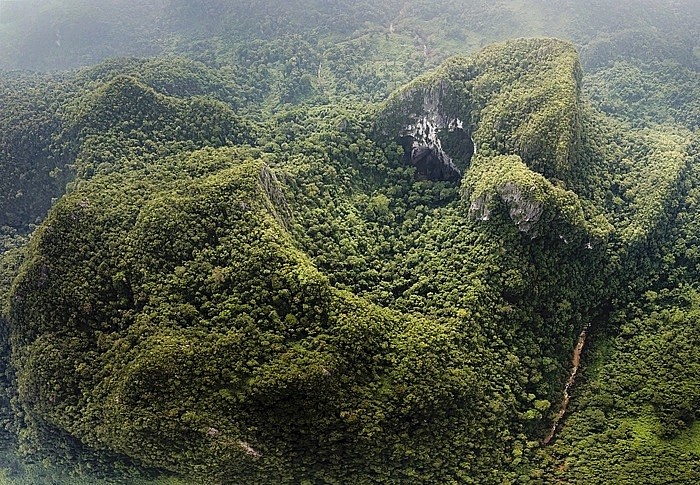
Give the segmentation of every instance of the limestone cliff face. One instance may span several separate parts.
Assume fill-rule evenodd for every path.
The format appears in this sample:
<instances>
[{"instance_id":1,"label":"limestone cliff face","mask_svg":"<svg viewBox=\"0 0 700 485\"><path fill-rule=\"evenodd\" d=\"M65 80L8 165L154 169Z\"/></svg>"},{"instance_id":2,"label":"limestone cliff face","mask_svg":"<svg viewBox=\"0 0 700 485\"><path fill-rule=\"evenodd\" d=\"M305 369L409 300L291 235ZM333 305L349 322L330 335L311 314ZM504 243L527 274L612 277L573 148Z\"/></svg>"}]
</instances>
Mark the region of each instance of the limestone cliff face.
<instances>
[{"instance_id":1,"label":"limestone cliff face","mask_svg":"<svg viewBox=\"0 0 700 485\"><path fill-rule=\"evenodd\" d=\"M463 165L468 161L474 151L470 139L468 123L463 120L469 119L467 110L452 104L459 99L450 83L443 79L433 84L425 85L418 83L397 94L388 107L379 117L381 126L380 130L381 136L393 138L403 146L405 163L416 167L416 176L421 179L448 181L457 181L461 179L462 172L455 162L455 158L460 158ZM465 134L460 138L470 140L462 146L451 146L443 140L457 131Z\"/></svg>"},{"instance_id":2,"label":"limestone cliff face","mask_svg":"<svg viewBox=\"0 0 700 485\"><path fill-rule=\"evenodd\" d=\"M531 239L547 238L554 243L568 245L582 249L592 249L593 245L599 246L606 239L613 227L603 218L592 217L583 211L583 202L577 194L553 183L541 174L531 171L518 155L490 157L478 156L474 158L473 165L463 178L461 187L463 200L467 209L468 218L497 226L506 222L517 227L518 231ZM501 230L509 230L502 226Z\"/></svg>"},{"instance_id":3,"label":"limestone cliff face","mask_svg":"<svg viewBox=\"0 0 700 485\"><path fill-rule=\"evenodd\" d=\"M539 221L544 211L543 203L534 198L535 187L533 187L529 190L525 190L515 182L508 181L495 188L495 193L501 201L507 205L510 218L522 233L530 233ZM469 215L473 218L482 221L486 221L490 219L494 198L494 194L488 193L480 196L471 201L469 208Z\"/></svg>"},{"instance_id":4,"label":"limestone cliff face","mask_svg":"<svg viewBox=\"0 0 700 485\"><path fill-rule=\"evenodd\" d=\"M400 133L401 140L407 155L407 160L417 168L418 173L425 176L431 180L457 180L461 178L461 172L454 163L450 155L445 151L440 135L441 131L453 132L464 129L464 122L454 113L450 113L444 104L452 96L451 89L444 84L440 84L435 88L429 89L422 97L422 107L414 113L410 113ZM405 142L410 140L410 146Z\"/></svg>"},{"instance_id":5,"label":"limestone cliff face","mask_svg":"<svg viewBox=\"0 0 700 485\"><path fill-rule=\"evenodd\" d=\"M557 219L553 214L566 212L548 206L564 201L569 204L568 196L560 199L558 186L575 178L580 119L579 96L580 70L577 53L571 44L553 39L521 39L485 49L475 57L451 59L438 69L396 92L381 108L376 119L376 135L398 141L404 149L404 163L416 167L416 177L422 179L461 182L470 216L481 221L489 221L494 210L506 210L509 217L519 230L534 237L546 230L545 215Z\"/></svg>"},{"instance_id":6,"label":"limestone cliff face","mask_svg":"<svg viewBox=\"0 0 700 485\"><path fill-rule=\"evenodd\" d=\"M565 180L573 175L580 129L579 86L581 73L577 54L572 44L552 39L521 39L488 48L472 58L452 58L438 69L420 78L393 94L377 113L375 130L378 136L399 141L405 149L405 161L417 167L417 175L434 180L457 180L468 167L477 149L491 155L517 155L533 170L549 178ZM431 154L427 161L419 157Z\"/></svg>"},{"instance_id":7,"label":"limestone cliff face","mask_svg":"<svg viewBox=\"0 0 700 485\"><path fill-rule=\"evenodd\" d=\"M405 152L405 161L416 167L418 175L431 180L442 180L455 181L460 179L462 174L458 167L453 162L451 157L445 152L438 131L446 129L452 131L463 128L463 123L458 119L441 119L437 111L431 116L423 116L414 124L407 125L401 133L400 140Z\"/></svg>"},{"instance_id":8,"label":"limestone cliff face","mask_svg":"<svg viewBox=\"0 0 700 485\"><path fill-rule=\"evenodd\" d=\"M535 200L528 197L526 191L516 184L511 182L506 182L503 186L499 187L498 193L504 202L509 205L509 214L512 220L522 232L527 232L539 221L543 211L543 205Z\"/></svg>"}]
</instances>

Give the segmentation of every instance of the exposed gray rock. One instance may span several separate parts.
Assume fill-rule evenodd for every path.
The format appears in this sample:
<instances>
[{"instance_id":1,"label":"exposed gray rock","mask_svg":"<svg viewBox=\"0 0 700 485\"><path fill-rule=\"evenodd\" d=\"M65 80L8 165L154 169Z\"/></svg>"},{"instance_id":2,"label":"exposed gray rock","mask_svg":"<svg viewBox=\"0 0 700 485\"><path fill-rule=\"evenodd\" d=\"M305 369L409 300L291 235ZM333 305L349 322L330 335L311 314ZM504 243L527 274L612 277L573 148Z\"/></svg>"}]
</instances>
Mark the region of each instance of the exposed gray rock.
<instances>
[{"instance_id":1,"label":"exposed gray rock","mask_svg":"<svg viewBox=\"0 0 700 485\"><path fill-rule=\"evenodd\" d=\"M543 205L525 194L517 184L508 181L506 184L498 188L498 192L501 198L510 208L509 215L520 231L528 233L539 220L543 212Z\"/></svg>"},{"instance_id":2,"label":"exposed gray rock","mask_svg":"<svg viewBox=\"0 0 700 485\"><path fill-rule=\"evenodd\" d=\"M468 162L475 151L470 129L463 120L469 118L469 112L467 107L456 101L457 96L448 82L442 81L429 86L420 86L406 91L392 101L392 108L385 112L385 118L381 123L383 135L394 136L402 144L405 154L405 162L416 167L416 177L432 180L455 181L461 180L462 172L454 160ZM456 131L462 132L463 136L451 136L447 144L439 138L442 133L452 133Z\"/></svg>"},{"instance_id":3,"label":"exposed gray rock","mask_svg":"<svg viewBox=\"0 0 700 485\"><path fill-rule=\"evenodd\" d=\"M262 453L261 453L253 448L248 442L239 439L238 444L247 455L252 457L254 458L258 458L262 456Z\"/></svg>"},{"instance_id":4,"label":"exposed gray rock","mask_svg":"<svg viewBox=\"0 0 700 485\"><path fill-rule=\"evenodd\" d=\"M401 141L405 149L406 161L416 167L418 175L430 180L455 181L460 179L462 174L458 167L454 164L450 156L443 150L442 143L438 135L439 130L446 128L449 130L462 129L464 124L458 119L447 119L434 112L432 114L421 117L416 123L407 125L401 132Z\"/></svg>"},{"instance_id":5,"label":"exposed gray rock","mask_svg":"<svg viewBox=\"0 0 700 485\"><path fill-rule=\"evenodd\" d=\"M461 177L461 172L446 153L436 146L426 146L414 140L411 144L410 148L406 147L406 158L409 163L416 167L418 176L429 180L440 181L458 181Z\"/></svg>"},{"instance_id":6,"label":"exposed gray rock","mask_svg":"<svg viewBox=\"0 0 700 485\"><path fill-rule=\"evenodd\" d=\"M491 209L490 207L491 197L483 195L472 201L469 210L469 216L474 219L481 221L489 221L491 214Z\"/></svg>"},{"instance_id":7,"label":"exposed gray rock","mask_svg":"<svg viewBox=\"0 0 700 485\"><path fill-rule=\"evenodd\" d=\"M264 166L259 175L259 181L260 185L265 192L272 205L269 209L275 217L284 227L288 227L288 223L291 218L290 210L280 184L275 174L268 166Z\"/></svg>"},{"instance_id":8,"label":"exposed gray rock","mask_svg":"<svg viewBox=\"0 0 700 485\"><path fill-rule=\"evenodd\" d=\"M496 188L496 192L499 197L509 208L509 214L511 219L522 233L529 233L540 219L543 212L543 204L535 200L527 192L522 190L520 186L512 182L508 182L503 185ZM469 216L475 220L486 221L491 218L492 202L493 198L491 194L483 194L471 202L469 210Z\"/></svg>"}]
</instances>

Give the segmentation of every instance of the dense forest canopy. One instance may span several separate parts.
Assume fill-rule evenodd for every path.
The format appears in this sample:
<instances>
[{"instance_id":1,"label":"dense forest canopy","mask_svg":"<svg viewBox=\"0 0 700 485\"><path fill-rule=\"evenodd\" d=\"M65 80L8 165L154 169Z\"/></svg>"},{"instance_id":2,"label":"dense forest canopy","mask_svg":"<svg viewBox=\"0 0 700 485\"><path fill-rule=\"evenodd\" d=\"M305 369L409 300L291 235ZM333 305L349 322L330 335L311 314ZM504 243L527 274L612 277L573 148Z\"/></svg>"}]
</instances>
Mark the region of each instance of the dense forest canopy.
<instances>
[{"instance_id":1,"label":"dense forest canopy","mask_svg":"<svg viewBox=\"0 0 700 485\"><path fill-rule=\"evenodd\" d=\"M694 0L412 1L295 0L286 2L149 0L145 1L1 0L0 16L0 481L11 483L234 483L696 483L700 482L700 6Z\"/></svg>"}]
</instances>

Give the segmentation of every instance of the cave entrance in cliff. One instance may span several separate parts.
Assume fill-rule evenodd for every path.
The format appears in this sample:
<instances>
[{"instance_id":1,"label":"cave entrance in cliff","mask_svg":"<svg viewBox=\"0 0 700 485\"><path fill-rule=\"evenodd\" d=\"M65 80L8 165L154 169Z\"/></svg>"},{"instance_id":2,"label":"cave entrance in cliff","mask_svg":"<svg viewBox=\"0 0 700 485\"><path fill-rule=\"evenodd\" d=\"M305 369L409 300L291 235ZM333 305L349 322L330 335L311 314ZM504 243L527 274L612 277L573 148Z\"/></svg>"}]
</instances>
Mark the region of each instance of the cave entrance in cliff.
<instances>
[{"instance_id":1,"label":"cave entrance in cliff","mask_svg":"<svg viewBox=\"0 0 700 485\"><path fill-rule=\"evenodd\" d=\"M464 173L470 167L471 159L475 152L474 142L473 144L471 130L467 130L460 128L444 129L438 133L443 149L451 158L454 164Z\"/></svg>"},{"instance_id":2,"label":"cave entrance in cliff","mask_svg":"<svg viewBox=\"0 0 700 485\"><path fill-rule=\"evenodd\" d=\"M438 143L429 145L422 143L412 136L408 135L398 137L397 141L402 147L404 151L403 161L407 165L416 166L416 177L420 179L435 180L459 180L462 173L468 169L473 155L475 151L470 132L461 128L441 129L437 135Z\"/></svg>"}]
</instances>

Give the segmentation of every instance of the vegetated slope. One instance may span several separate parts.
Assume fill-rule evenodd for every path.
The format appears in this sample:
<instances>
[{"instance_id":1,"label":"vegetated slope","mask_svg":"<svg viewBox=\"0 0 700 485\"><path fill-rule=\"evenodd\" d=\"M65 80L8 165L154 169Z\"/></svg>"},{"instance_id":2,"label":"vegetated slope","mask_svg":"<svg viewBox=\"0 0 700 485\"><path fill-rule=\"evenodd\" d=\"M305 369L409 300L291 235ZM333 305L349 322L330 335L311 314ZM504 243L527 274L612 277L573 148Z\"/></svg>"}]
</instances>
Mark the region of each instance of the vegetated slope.
<instances>
[{"instance_id":1,"label":"vegetated slope","mask_svg":"<svg viewBox=\"0 0 700 485\"><path fill-rule=\"evenodd\" d=\"M65 193L66 184L79 175L109 172L116 162L138 155L139 160L183 149L246 142L239 133L251 131L242 117L233 114L232 110L243 113L260 100L254 89L240 89L227 75L226 71L215 71L195 62L180 58L147 60L117 59L72 74L48 75L12 74L1 78L3 109L0 113L2 126L0 168L4 172L0 184L0 250L13 247L45 217L53 202Z\"/></svg>"},{"instance_id":2,"label":"vegetated slope","mask_svg":"<svg viewBox=\"0 0 700 485\"><path fill-rule=\"evenodd\" d=\"M54 90L62 91L67 81L58 76L53 78L47 76L39 79L28 75L16 75L0 77L0 101L3 107L0 114L0 169L3 174L0 193L0 227L12 227L20 231L25 230L29 224L40 223L51 205L52 199L64 194L66 182L71 179L66 166L69 160L52 150L53 136L60 128L60 118L56 112L61 100L50 94Z\"/></svg>"},{"instance_id":3,"label":"vegetated slope","mask_svg":"<svg viewBox=\"0 0 700 485\"><path fill-rule=\"evenodd\" d=\"M635 480L645 483L694 483L699 479L700 445L698 438L698 383L700 379L700 362L698 358L697 288L698 274L697 238L698 142L696 134L690 140L677 187L665 203L656 227L632 244L627 256L633 269L626 270L639 275L632 283L635 290L628 304L619 306L591 344L588 366L566 425L552 451L551 469L556 471L550 479L568 480L574 483L607 480L622 482Z\"/></svg>"},{"instance_id":4,"label":"vegetated slope","mask_svg":"<svg viewBox=\"0 0 700 485\"><path fill-rule=\"evenodd\" d=\"M282 3L210 0L204 5L178 0L117 1L111 0L65 0L61 2L20 1L4 2L0 11L0 69L54 70L87 66L115 56L184 55L213 67L226 67L242 86L255 86L265 97L267 107L289 104L337 102L348 98L381 101L386 95L427 69L435 67L451 55L472 53L490 43L520 36L553 36L569 39L581 47L587 72L606 71L613 61L632 62L648 76L654 76L657 62L675 62L682 68L697 69L697 48L699 8L694 0L657 1L647 0L531 1L487 2L472 0L423 0L374 2L366 0L289 0Z\"/></svg>"},{"instance_id":5,"label":"vegetated slope","mask_svg":"<svg viewBox=\"0 0 700 485\"><path fill-rule=\"evenodd\" d=\"M670 243L669 229L681 231L691 249L693 223L684 223L682 204L692 204L694 152L681 129L671 133L647 128L626 134L617 122L592 111L580 98L580 69L575 49L566 42L537 38L490 47L471 58L456 59L395 93L386 103L369 109L332 107L290 110L257 123L237 116L228 105L196 94L236 99L212 71L185 64L195 87L183 86L165 70L157 77L112 75L112 64L87 72L89 92L75 89L60 111L62 128L53 134L79 174L69 194L54 207L26 250L26 259L10 289L2 328L9 336L3 398L13 403L4 415L26 453L104 472L99 463L138 463L206 482L253 483L348 480L357 482L476 483L538 479L555 468L539 448L567 377L569 353L580 330L592 322L602 332L614 331L619 320L606 318L611 310L622 310L672 272L675 283L695 281L692 255L678 246L678 259L657 258ZM692 422L689 403L658 414L669 422ZM586 476L586 469L568 461L558 478L575 481ZM679 467L677 476L693 478L691 469ZM692 373L679 378L692 384Z\"/></svg>"},{"instance_id":6,"label":"vegetated slope","mask_svg":"<svg viewBox=\"0 0 700 485\"><path fill-rule=\"evenodd\" d=\"M698 122L697 90L700 82L697 73L698 3L690 0L664 5L650 0L602 1L592 7L582 2L516 2L491 4L469 0L442 2L328 2L317 0L297 0L274 6L248 2L211 2L197 8L177 0L139 2L87 1L45 2L5 2L0 8L0 67L7 68L51 69L88 65L112 55L162 55L155 59L113 59L76 75L3 74L2 153L0 168L5 176L0 182L0 232L9 247L44 217L52 200L61 195L65 182L73 177L72 157L55 138L56 127L67 120L57 108L94 81L106 81L118 73L135 78L162 94L181 97L207 96L229 104L235 111L263 119L269 114L298 104L315 105L384 99L387 94L452 54L471 53L486 43L519 35L556 35L574 40L580 48L587 75L584 87L598 108L610 115L643 126L674 122L695 130ZM28 130L27 119L32 119L38 129Z\"/></svg>"},{"instance_id":7,"label":"vegetated slope","mask_svg":"<svg viewBox=\"0 0 700 485\"><path fill-rule=\"evenodd\" d=\"M612 65L593 74L586 82L587 90L595 104L607 114L623 119L636 126L644 126L664 124L680 124L692 130L698 129L700 125L700 102L695 94L700 90L700 73L695 69L689 68L671 59L661 61L619 60Z\"/></svg>"},{"instance_id":8,"label":"vegetated slope","mask_svg":"<svg viewBox=\"0 0 700 485\"><path fill-rule=\"evenodd\" d=\"M686 287L647 292L639 302L615 314L610 323L619 331L596 341L591 352L591 364L577 393L570 416L551 452L553 458L551 479L572 483L591 482L693 483L699 480L700 450L697 419L699 400L698 378L700 371L698 357L697 290Z\"/></svg>"}]
</instances>

